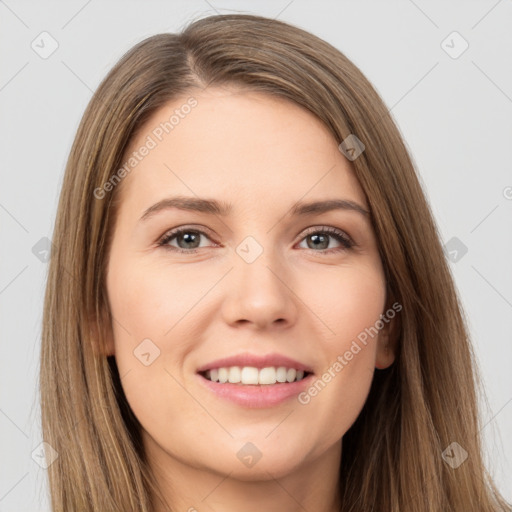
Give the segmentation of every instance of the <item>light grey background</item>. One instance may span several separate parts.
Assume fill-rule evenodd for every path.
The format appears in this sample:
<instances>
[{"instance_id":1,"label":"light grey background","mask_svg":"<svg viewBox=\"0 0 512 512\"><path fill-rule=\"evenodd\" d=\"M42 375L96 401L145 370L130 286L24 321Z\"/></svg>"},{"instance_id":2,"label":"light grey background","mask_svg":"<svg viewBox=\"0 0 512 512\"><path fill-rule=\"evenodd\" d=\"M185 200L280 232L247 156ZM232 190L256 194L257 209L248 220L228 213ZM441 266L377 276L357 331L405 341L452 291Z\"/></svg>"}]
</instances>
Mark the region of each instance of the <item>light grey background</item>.
<instances>
[{"instance_id":1,"label":"light grey background","mask_svg":"<svg viewBox=\"0 0 512 512\"><path fill-rule=\"evenodd\" d=\"M260 14L296 24L328 41L356 63L380 92L400 127L417 166L445 243L455 237L468 248L465 255L457 248L456 262L450 264L467 314L489 402L482 401L486 458L501 491L512 501L512 266L512 29L512 2L504 0L451 2L418 0L386 1L309 1L293 0L259 2L199 1L71 1L65 2L0 0L0 170L1 174L0 205L1 244L0 287L1 342L0 353L0 511L48 511L45 470L36 463L41 438L37 386L43 296L47 269L41 238L50 238L66 159L81 116L93 90L119 57L134 44L155 33L179 31L188 20L214 13L241 12ZM52 38L59 44L56 52L44 59L31 47L32 43L41 52L51 49ZM457 31L470 46L459 57L453 58L463 47L463 41L451 32ZM46 30L52 37L39 35Z\"/></svg>"}]
</instances>

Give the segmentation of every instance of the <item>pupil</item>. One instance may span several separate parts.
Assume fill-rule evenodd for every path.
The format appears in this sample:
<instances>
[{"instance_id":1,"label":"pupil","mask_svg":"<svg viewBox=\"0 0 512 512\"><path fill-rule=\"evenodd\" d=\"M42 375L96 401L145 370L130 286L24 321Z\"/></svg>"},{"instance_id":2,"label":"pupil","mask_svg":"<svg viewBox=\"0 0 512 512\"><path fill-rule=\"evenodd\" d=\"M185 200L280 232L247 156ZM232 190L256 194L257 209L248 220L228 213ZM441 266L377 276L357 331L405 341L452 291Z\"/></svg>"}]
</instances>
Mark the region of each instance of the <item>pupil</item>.
<instances>
[{"instance_id":1,"label":"pupil","mask_svg":"<svg viewBox=\"0 0 512 512\"><path fill-rule=\"evenodd\" d=\"M194 237L198 238L197 235L198 234L191 234L189 231L181 236L185 241L187 244L191 242L191 241L194 242ZM198 241L196 240L195 240L196 242ZM186 247L189 248L191 247Z\"/></svg>"},{"instance_id":2,"label":"pupil","mask_svg":"<svg viewBox=\"0 0 512 512\"><path fill-rule=\"evenodd\" d=\"M328 245L328 242L327 237L326 237L323 235L311 235L311 240L317 240L321 238L322 238L324 239L324 243L322 248L326 248L325 243L326 239L327 241L327 245ZM318 244L314 244L314 247L318 247L320 245Z\"/></svg>"}]
</instances>

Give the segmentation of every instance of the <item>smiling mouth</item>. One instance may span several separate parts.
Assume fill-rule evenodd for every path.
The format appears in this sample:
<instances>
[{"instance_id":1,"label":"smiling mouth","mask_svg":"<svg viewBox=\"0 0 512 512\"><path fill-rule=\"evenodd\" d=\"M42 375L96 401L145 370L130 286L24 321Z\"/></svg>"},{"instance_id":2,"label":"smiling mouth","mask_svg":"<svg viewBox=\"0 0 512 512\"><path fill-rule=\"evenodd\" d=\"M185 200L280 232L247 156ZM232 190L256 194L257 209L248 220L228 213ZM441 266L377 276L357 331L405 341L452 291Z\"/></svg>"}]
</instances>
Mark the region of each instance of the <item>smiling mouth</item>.
<instances>
[{"instance_id":1,"label":"smiling mouth","mask_svg":"<svg viewBox=\"0 0 512 512\"><path fill-rule=\"evenodd\" d=\"M200 375L211 382L258 386L261 385L271 385L283 383L290 383L297 382L311 375L311 372L282 366L278 367L271 367L259 368L247 366L242 367L238 366L233 366L229 367L222 367L199 372Z\"/></svg>"}]
</instances>

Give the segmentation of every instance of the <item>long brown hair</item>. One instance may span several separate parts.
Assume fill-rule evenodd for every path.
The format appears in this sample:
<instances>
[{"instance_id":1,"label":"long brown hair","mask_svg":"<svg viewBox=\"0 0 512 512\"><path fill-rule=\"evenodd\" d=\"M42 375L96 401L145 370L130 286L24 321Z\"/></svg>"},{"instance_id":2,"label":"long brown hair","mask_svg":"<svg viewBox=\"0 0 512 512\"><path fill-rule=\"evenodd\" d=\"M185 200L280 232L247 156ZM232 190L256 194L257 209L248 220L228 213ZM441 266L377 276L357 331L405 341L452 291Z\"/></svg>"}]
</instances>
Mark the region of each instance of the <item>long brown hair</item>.
<instances>
[{"instance_id":1,"label":"long brown hair","mask_svg":"<svg viewBox=\"0 0 512 512\"><path fill-rule=\"evenodd\" d=\"M151 512L159 498L141 443L140 426L126 401L114 358L105 356L105 339L113 333L105 285L105 273L121 187L114 187L99 198L97 191L122 167L124 152L136 132L158 108L172 100L208 86L229 85L279 96L302 106L323 121L339 144L352 133L365 144L365 151L351 163L368 201L387 281L388 296L402 305L396 362L387 369L376 371L366 405L343 439L340 484L343 511L489 512L509 509L494 486L483 463L476 390L479 383L465 319L442 248L437 228L410 158L398 130L381 98L357 67L340 51L312 34L286 23L254 15L218 15L196 20L177 34L160 34L146 39L128 51L102 81L85 111L68 159L56 219L44 307L40 380L43 438L60 455L48 468L53 512L86 511ZM442 454L454 441L468 453L467 459L455 469L444 461Z\"/></svg>"}]
</instances>

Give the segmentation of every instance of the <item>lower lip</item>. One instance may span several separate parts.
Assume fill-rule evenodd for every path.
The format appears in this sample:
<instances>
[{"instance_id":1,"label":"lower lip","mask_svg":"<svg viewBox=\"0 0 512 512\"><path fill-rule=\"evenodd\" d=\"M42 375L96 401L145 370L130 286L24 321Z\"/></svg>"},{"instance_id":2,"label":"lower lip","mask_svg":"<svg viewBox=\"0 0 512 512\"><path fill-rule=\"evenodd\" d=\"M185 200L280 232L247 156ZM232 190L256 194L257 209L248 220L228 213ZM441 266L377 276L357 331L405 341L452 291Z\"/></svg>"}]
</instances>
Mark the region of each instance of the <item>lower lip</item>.
<instances>
[{"instance_id":1,"label":"lower lip","mask_svg":"<svg viewBox=\"0 0 512 512\"><path fill-rule=\"evenodd\" d=\"M310 386L314 374L310 374L301 380L290 383L278 383L270 385L247 385L227 383L214 382L207 379L201 375L197 374L203 385L218 396L245 407L254 408L266 408L278 405L296 396Z\"/></svg>"}]
</instances>

